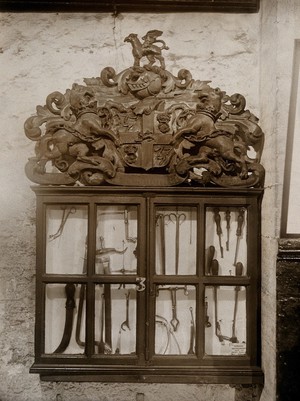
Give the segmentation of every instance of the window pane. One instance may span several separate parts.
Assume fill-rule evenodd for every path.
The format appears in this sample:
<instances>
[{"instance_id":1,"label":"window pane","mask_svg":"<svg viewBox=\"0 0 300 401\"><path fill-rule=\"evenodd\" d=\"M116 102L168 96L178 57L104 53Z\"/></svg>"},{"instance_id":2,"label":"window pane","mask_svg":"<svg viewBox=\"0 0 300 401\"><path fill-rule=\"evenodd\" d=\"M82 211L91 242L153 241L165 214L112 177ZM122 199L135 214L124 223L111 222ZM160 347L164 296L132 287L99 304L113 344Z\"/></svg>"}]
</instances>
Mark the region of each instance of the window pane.
<instances>
[{"instance_id":1,"label":"window pane","mask_svg":"<svg viewBox=\"0 0 300 401\"><path fill-rule=\"evenodd\" d=\"M155 353L162 355L190 355L195 354L196 340L196 291L194 286L157 286L155 323Z\"/></svg>"},{"instance_id":2,"label":"window pane","mask_svg":"<svg viewBox=\"0 0 300 401\"><path fill-rule=\"evenodd\" d=\"M207 275L247 275L247 209L243 207L210 207L206 209L206 263L205 270Z\"/></svg>"},{"instance_id":3,"label":"window pane","mask_svg":"<svg viewBox=\"0 0 300 401\"><path fill-rule=\"evenodd\" d=\"M86 206L70 205L53 205L47 206L46 215L47 228L46 235L46 273L53 274L85 274L86 243L88 222L88 210Z\"/></svg>"},{"instance_id":4,"label":"window pane","mask_svg":"<svg viewBox=\"0 0 300 401\"><path fill-rule=\"evenodd\" d=\"M97 213L96 251L95 270L95 274L137 274L137 269L136 249L137 245L137 206L118 205L114 206L106 205L102 206L98 206Z\"/></svg>"},{"instance_id":5,"label":"window pane","mask_svg":"<svg viewBox=\"0 0 300 401\"><path fill-rule=\"evenodd\" d=\"M80 354L84 353L85 329L85 285L67 284L49 284L46 286L45 301L45 353L70 354Z\"/></svg>"},{"instance_id":6,"label":"window pane","mask_svg":"<svg viewBox=\"0 0 300 401\"><path fill-rule=\"evenodd\" d=\"M95 285L95 353L110 355L136 354L136 312L137 308L136 303L136 286L126 284L125 288L122 284L115 285L105 284Z\"/></svg>"},{"instance_id":7,"label":"window pane","mask_svg":"<svg viewBox=\"0 0 300 401\"><path fill-rule=\"evenodd\" d=\"M246 355L246 288L243 286L207 286L205 292L205 299L207 322L205 330L205 353L211 355Z\"/></svg>"},{"instance_id":8,"label":"window pane","mask_svg":"<svg viewBox=\"0 0 300 401\"><path fill-rule=\"evenodd\" d=\"M196 275L196 260L197 238L197 215L195 207L182 207L178 208L166 207L156 209L156 274L171 275Z\"/></svg>"}]
</instances>

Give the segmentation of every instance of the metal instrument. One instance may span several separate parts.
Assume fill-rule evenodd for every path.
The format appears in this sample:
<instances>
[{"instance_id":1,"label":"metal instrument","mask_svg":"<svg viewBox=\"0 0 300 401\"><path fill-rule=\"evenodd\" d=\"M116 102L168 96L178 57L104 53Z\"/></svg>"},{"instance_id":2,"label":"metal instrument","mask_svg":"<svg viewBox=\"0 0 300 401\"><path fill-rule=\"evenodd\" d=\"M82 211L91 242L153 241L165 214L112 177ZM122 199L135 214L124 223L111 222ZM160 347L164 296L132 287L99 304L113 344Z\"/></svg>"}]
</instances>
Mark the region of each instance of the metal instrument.
<instances>
[{"instance_id":1,"label":"metal instrument","mask_svg":"<svg viewBox=\"0 0 300 401\"><path fill-rule=\"evenodd\" d=\"M104 354L105 352L104 332L105 322L104 318L105 312L105 301L104 294L102 294L101 297L101 332L100 341L98 345L98 353L100 354Z\"/></svg>"},{"instance_id":2,"label":"metal instrument","mask_svg":"<svg viewBox=\"0 0 300 401\"><path fill-rule=\"evenodd\" d=\"M125 238L127 242L137 243L137 237L130 237L129 232L129 223L128 210L126 209L123 211L118 210L101 212L100 215L120 215L120 214L124 216L125 234Z\"/></svg>"},{"instance_id":3,"label":"metal instrument","mask_svg":"<svg viewBox=\"0 0 300 401\"><path fill-rule=\"evenodd\" d=\"M123 247L123 249L119 250L115 248L111 247L105 248L104 243L104 237L102 236L99 237L100 243L100 248L96 250L96 255L101 255L111 253L124 254L127 250L128 248Z\"/></svg>"},{"instance_id":4,"label":"metal instrument","mask_svg":"<svg viewBox=\"0 0 300 401\"><path fill-rule=\"evenodd\" d=\"M121 340L122 329L120 327L119 331L117 341L115 352L115 354L120 354Z\"/></svg>"},{"instance_id":5,"label":"metal instrument","mask_svg":"<svg viewBox=\"0 0 300 401\"><path fill-rule=\"evenodd\" d=\"M104 289L105 309L104 313L105 317L105 341L110 350L111 353L112 351L112 323L111 308L112 310L111 303L111 285L109 284L104 284Z\"/></svg>"},{"instance_id":6,"label":"metal instrument","mask_svg":"<svg viewBox=\"0 0 300 401\"><path fill-rule=\"evenodd\" d=\"M171 326L173 327L174 331L177 331L178 326L180 322L179 321L177 317L177 300L176 293L177 289L175 288L170 288L171 295L172 309L172 318L170 322Z\"/></svg>"},{"instance_id":7,"label":"metal instrument","mask_svg":"<svg viewBox=\"0 0 300 401\"><path fill-rule=\"evenodd\" d=\"M169 218L171 222L175 223L176 227L175 247L175 274L178 275L179 265L179 259L180 239L180 227L182 223L186 220L186 215L183 213L169 213Z\"/></svg>"},{"instance_id":8,"label":"metal instrument","mask_svg":"<svg viewBox=\"0 0 300 401\"><path fill-rule=\"evenodd\" d=\"M221 256L221 258L225 257L223 255L223 249L221 239L222 232L221 223L221 219L219 211L219 208L215 207L217 208L214 208L214 218L216 225L216 232L218 236L219 240L219 244Z\"/></svg>"},{"instance_id":9,"label":"metal instrument","mask_svg":"<svg viewBox=\"0 0 300 401\"><path fill-rule=\"evenodd\" d=\"M164 215L165 214L159 213L156 218L157 218L157 222L159 222L160 233L161 249L161 258L162 274L165 275L166 273L166 253L165 230L165 220L166 216Z\"/></svg>"},{"instance_id":10,"label":"metal instrument","mask_svg":"<svg viewBox=\"0 0 300 401\"><path fill-rule=\"evenodd\" d=\"M65 285L66 300L65 309L66 307L65 323L63 335L61 341L59 345L54 352L55 353L61 353L65 351L68 346L70 342L72 332L74 312L75 306L75 301L74 297L76 288L74 284L73 283L69 283Z\"/></svg>"},{"instance_id":11,"label":"metal instrument","mask_svg":"<svg viewBox=\"0 0 300 401\"><path fill-rule=\"evenodd\" d=\"M211 327L211 324L209 320L208 309L208 303L209 302L205 301L205 325L207 328Z\"/></svg>"},{"instance_id":12,"label":"metal instrument","mask_svg":"<svg viewBox=\"0 0 300 401\"><path fill-rule=\"evenodd\" d=\"M237 226L236 235L237 237L235 254L234 261L233 265L236 265L237 261L239 246L240 241L242 234L242 228L245 221L245 215L244 217L245 211L245 209L241 208L240 208L238 213L237 222Z\"/></svg>"},{"instance_id":13,"label":"metal instrument","mask_svg":"<svg viewBox=\"0 0 300 401\"><path fill-rule=\"evenodd\" d=\"M123 275L127 273L130 274L134 274L138 271L135 269L126 269L125 266L125 254L126 253L122 252L123 255L122 260L122 268L120 269L113 270L113 273L121 273ZM125 283L120 283L118 289L124 288L125 290L126 286ZM123 241L123 246L125 249L125 241ZM126 247L125 251L127 249Z\"/></svg>"},{"instance_id":14,"label":"metal instrument","mask_svg":"<svg viewBox=\"0 0 300 401\"><path fill-rule=\"evenodd\" d=\"M210 274L211 272L211 267L212 261L214 257L215 251L215 247L212 245L208 247L207 255L205 269L205 274Z\"/></svg>"},{"instance_id":15,"label":"metal instrument","mask_svg":"<svg viewBox=\"0 0 300 401\"><path fill-rule=\"evenodd\" d=\"M125 209L124 214L125 233L125 237L127 242L137 243L137 237L130 237L129 232L129 224L128 211L129 210Z\"/></svg>"},{"instance_id":16,"label":"metal instrument","mask_svg":"<svg viewBox=\"0 0 300 401\"><path fill-rule=\"evenodd\" d=\"M157 214L156 218L156 222L159 222L160 231L161 249L161 258L162 274L165 275L166 273L166 244L165 231L165 227L170 221L176 225L175 231L176 229L175 236L175 274L178 275L179 265L179 261L180 239L180 226L186 219L185 213L175 213L161 213Z\"/></svg>"},{"instance_id":17,"label":"metal instrument","mask_svg":"<svg viewBox=\"0 0 300 401\"><path fill-rule=\"evenodd\" d=\"M175 334L174 331L173 327L170 325L165 317L158 315L156 315L155 318L155 323L160 325L164 327L166 330L167 335L167 339L165 347L163 352L160 353L165 354L170 346L171 342L171 338L173 339L176 346L178 350L178 354L181 354L181 349Z\"/></svg>"},{"instance_id":18,"label":"metal instrument","mask_svg":"<svg viewBox=\"0 0 300 401\"><path fill-rule=\"evenodd\" d=\"M129 324L129 305L130 295L130 291L129 291L125 294L126 298L126 316L125 320L121 323L120 328L118 334L117 342L115 352L115 354L120 354L121 348L121 341L122 331L126 331L126 329L131 330Z\"/></svg>"},{"instance_id":19,"label":"metal instrument","mask_svg":"<svg viewBox=\"0 0 300 401\"><path fill-rule=\"evenodd\" d=\"M79 298L78 309L76 326L75 335L76 342L80 347L84 347L85 346L85 342L80 339L81 324L83 312L83 306L86 295L86 288L85 284L81 284L80 289ZM82 274L85 275L87 271L87 240L86 238L85 252L83 260L83 269Z\"/></svg>"},{"instance_id":20,"label":"metal instrument","mask_svg":"<svg viewBox=\"0 0 300 401\"><path fill-rule=\"evenodd\" d=\"M73 205L67 212L68 207L66 206L64 207L62 207L63 212L60 225L56 233L54 234L50 234L49 237L49 241L55 240L57 238L62 235L63 230L66 223L70 215L76 213L76 209Z\"/></svg>"},{"instance_id":21,"label":"metal instrument","mask_svg":"<svg viewBox=\"0 0 300 401\"><path fill-rule=\"evenodd\" d=\"M230 227L231 213L229 207L227 210L226 208L225 215L226 225L227 235L226 246L226 250L229 251L229 241L230 231Z\"/></svg>"},{"instance_id":22,"label":"metal instrument","mask_svg":"<svg viewBox=\"0 0 300 401\"><path fill-rule=\"evenodd\" d=\"M84 304L86 288L84 284L81 284L80 289L79 298L78 309L76 326L75 335L76 342L80 347L84 347L85 346L85 342L80 339L81 324L83 312L83 304Z\"/></svg>"},{"instance_id":23,"label":"metal instrument","mask_svg":"<svg viewBox=\"0 0 300 401\"><path fill-rule=\"evenodd\" d=\"M102 293L101 298L101 318L100 339L99 343L95 343L98 347L98 353L101 354L110 354L112 353L111 342L111 322L110 317L107 313L107 310L110 310L110 299L106 300L107 290L104 290L104 293ZM107 340L107 334L109 331L109 340Z\"/></svg>"},{"instance_id":24,"label":"metal instrument","mask_svg":"<svg viewBox=\"0 0 300 401\"><path fill-rule=\"evenodd\" d=\"M239 292L241 288L240 286L235 286L235 294L234 311L233 315L232 332L232 336L229 340L233 343L238 343L238 339L236 335L236 320L238 305L238 298ZM236 265L236 270L235 275L238 277L242 276L243 272L243 264L239 262Z\"/></svg>"},{"instance_id":25,"label":"metal instrument","mask_svg":"<svg viewBox=\"0 0 300 401\"><path fill-rule=\"evenodd\" d=\"M85 342L81 340L80 336L82 320L83 312L83 307L86 295L86 284L81 284L80 288L79 297L77 318L75 334L76 343L81 347L85 347ZM110 323L105 325L106 329L106 333L111 330L111 302L110 289L109 285L104 285L105 299L105 312L106 320L110 319ZM87 270L87 244L86 246L84 258L82 275L86 274ZM105 267L103 273L107 275L110 271L110 267L109 256L105 261ZM111 334L107 334L106 338L110 339L110 341L107 340L109 346L111 347ZM109 248L111 253L113 252L112 248ZM99 346L99 342L95 342L96 345ZM123 250L120 252L123 254Z\"/></svg>"},{"instance_id":26,"label":"metal instrument","mask_svg":"<svg viewBox=\"0 0 300 401\"><path fill-rule=\"evenodd\" d=\"M126 331L126 327L129 330L131 330L129 324L129 305L130 295L130 291L128 291L126 295L126 319L122 322L121 327L122 330L125 331Z\"/></svg>"},{"instance_id":27,"label":"metal instrument","mask_svg":"<svg viewBox=\"0 0 300 401\"><path fill-rule=\"evenodd\" d=\"M219 323L218 314L218 286L214 285L213 288L214 300L215 320L215 334L218 338L220 342L224 342L224 338L221 332L220 321ZM218 275L219 273L219 264L217 260L215 259L213 259L211 268L212 274L213 275Z\"/></svg>"},{"instance_id":28,"label":"metal instrument","mask_svg":"<svg viewBox=\"0 0 300 401\"><path fill-rule=\"evenodd\" d=\"M190 331L190 346L188 352L189 355L194 354L195 354L194 348L195 336L195 323L193 313L193 308L191 307L189 308L191 316Z\"/></svg>"}]
</instances>

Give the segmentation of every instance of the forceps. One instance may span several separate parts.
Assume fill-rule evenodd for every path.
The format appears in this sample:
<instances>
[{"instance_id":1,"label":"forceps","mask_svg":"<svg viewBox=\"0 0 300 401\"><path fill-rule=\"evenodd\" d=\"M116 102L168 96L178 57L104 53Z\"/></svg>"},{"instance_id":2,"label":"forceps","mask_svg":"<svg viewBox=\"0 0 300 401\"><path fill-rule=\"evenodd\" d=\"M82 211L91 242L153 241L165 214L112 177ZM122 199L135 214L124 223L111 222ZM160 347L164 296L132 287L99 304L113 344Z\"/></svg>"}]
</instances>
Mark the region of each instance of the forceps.
<instances>
[{"instance_id":1,"label":"forceps","mask_svg":"<svg viewBox=\"0 0 300 401\"><path fill-rule=\"evenodd\" d=\"M129 290L127 294L125 294L126 298L126 319L122 322L121 327L121 328L125 332L127 327L129 331L130 330L129 321L129 304L130 296L130 292Z\"/></svg>"},{"instance_id":2,"label":"forceps","mask_svg":"<svg viewBox=\"0 0 300 401\"><path fill-rule=\"evenodd\" d=\"M61 222L59 227L56 233L55 234L51 234L49 235L49 239L50 241L54 240L59 237L62 233L66 222L69 216L72 214L76 213L76 208L73 206L72 205L68 211L67 212L68 207L66 206L62 208L62 212L63 211Z\"/></svg>"},{"instance_id":3,"label":"forceps","mask_svg":"<svg viewBox=\"0 0 300 401\"><path fill-rule=\"evenodd\" d=\"M165 275L166 273L166 249L165 230L165 224L167 224L170 220L169 215L168 215L161 213L157 215L156 218L157 224L159 221L160 229L161 248L162 266L162 274Z\"/></svg>"},{"instance_id":4,"label":"forceps","mask_svg":"<svg viewBox=\"0 0 300 401\"><path fill-rule=\"evenodd\" d=\"M170 213L168 216L169 220L176 225L176 237L175 242L176 246L175 253L175 274L178 275L179 263L179 257L180 237L180 225L186 220L186 216L185 213Z\"/></svg>"}]
</instances>

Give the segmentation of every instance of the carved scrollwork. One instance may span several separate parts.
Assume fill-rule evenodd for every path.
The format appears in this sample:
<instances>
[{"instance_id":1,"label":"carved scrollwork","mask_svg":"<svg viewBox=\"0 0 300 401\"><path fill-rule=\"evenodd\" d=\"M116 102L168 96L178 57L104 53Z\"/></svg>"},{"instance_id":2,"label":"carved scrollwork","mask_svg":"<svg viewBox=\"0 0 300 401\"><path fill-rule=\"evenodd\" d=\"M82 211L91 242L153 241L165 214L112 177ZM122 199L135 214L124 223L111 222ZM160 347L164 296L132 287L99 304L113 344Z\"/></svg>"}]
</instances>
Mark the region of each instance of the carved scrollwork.
<instances>
[{"instance_id":1,"label":"carved scrollwork","mask_svg":"<svg viewBox=\"0 0 300 401\"><path fill-rule=\"evenodd\" d=\"M229 114L234 114L234 115L243 113L245 111L246 101L245 97L240 94L236 93L230 96L224 96L223 101L223 109ZM230 105L227 105L226 102L230 102Z\"/></svg>"},{"instance_id":2,"label":"carved scrollwork","mask_svg":"<svg viewBox=\"0 0 300 401\"><path fill-rule=\"evenodd\" d=\"M190 83L192 82L192 76L189 70L185 69L181 69L178 73L177 78L178 78L175 83L177 87L183 89L187 88Z\"/></svg>"},{"instance_id":3,"label":"carved scrollwork","mask_svg":"<svg viewBox=\"0 0 300 401\"><path fill-rule=\"evenodd\" d=\"M101 72L101 79L105 86L115 86L117 85L116 78L116 74L115 70L111 67L105 67Z\"/></svg>"},{"instance_id":4,"label":"carved scrollwork","mask_svg":"<svg viewBox=\"0 0 300 401\"><path fill-rule=\"evenodd\" d=\"M229 187L261 187L264 181L264 170L260 163L264 140L264 136L257 119L246 107L246 99L239 94L228 95L220 89L211 87L208 81L195 81L188 69L181 69L175 77L166 69L162 51L167 49L165 42L158 38L163 32L152 29L140 40L136 34L129 34L124 40L132 45L133 65L117 74L112 67L105 67L98 78L84 78L85 85L74 84L65 94L54 92L47 96L45 106L37 106L36 115L28 118L24 126L26 136L35 143L35 157L31 158L26 167L26 175L34 182L47 185L102 185L169 186L182 184Z\"/></svg>"},{"instance_id":5,"label":"carved scrollwork","mask_svg":"<svg viewBox=\"0 0 300 401\"><path fill-rule=\"evenodd\" d=\"M47 96L46 103L48 110L54 114L60 115L62 109L67 105L67 101L64 95L57 91L56 91ZM56 107L54 109L53 105L53 103Z\"/></svg>"}]
</instances>

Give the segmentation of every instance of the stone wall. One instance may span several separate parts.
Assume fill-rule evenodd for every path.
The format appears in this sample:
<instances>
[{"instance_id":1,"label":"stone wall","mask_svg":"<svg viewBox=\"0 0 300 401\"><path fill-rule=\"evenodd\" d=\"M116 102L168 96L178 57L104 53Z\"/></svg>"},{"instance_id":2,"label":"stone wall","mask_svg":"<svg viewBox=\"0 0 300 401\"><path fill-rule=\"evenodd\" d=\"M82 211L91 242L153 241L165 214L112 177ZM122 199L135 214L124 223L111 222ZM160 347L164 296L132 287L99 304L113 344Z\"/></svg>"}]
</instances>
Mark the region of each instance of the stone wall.
<instances>
[{"instance_id":1,"label":"stone wall","mask_svg":"<svg viewBox=\"0 0 300 401\"><path fill-rule=\"evenodd\" d=\"M294 40L300 37L299 21L300 15L300 5L298 1L266 0L262 2L261 13L260 103L260 121L267 135L263 164L266 168L266 184L263 204L262 241L262 346L263 366L265 374L265 384L262 396L263 400L275 400L276 386L276 343L275 339L276 327L276 262L278 247L278 240L280 228L282 190L285 150L291 86Z\"/></svg>"},{"instance_id":2,"label":"stone wall","mask_svg":"<svg viewBox=\"0 0 300 401\"><path fill-rule=\"evenodd\" d=\"M75 82L82 83L83 77L97 77L103 67L112 66L117 71L121 71L132 63L131 47L122 41L131 31L143 35L148 30L157 28L164 31L164 39L170 49L166 58L167 69L176 75L179 69L188 68L196 79L212 81L212 86L218 86L229 94L240 93L246 97L248 109L261 118L261 125L266 133L266 145L263 162L267 171L267 186L263 206L263 260L262 323L263 365L266 377L266 383L261 397L261 401L275 401L275 272L285 137L286 133L292 51L297 22L300 16L297 0L281 1L262 0L261 12L257 14L212 14L208 13L176 14L121 14L114 16L107 14L17 14L0 13L1 40L0 45L1 82L0 163L0 222L1 226L0 239L0 401L134 401L137 393L145 393L145 401L232 401L243 398L250 401L256 395L239 391L226 385L194 385L71 383L54 383L40 382L39 377L28 373L34 354L35 241L35 198L24 172L25 160L34 154L34 144L26 138L23 132L23 122L34 113L37 104L43 105L48 94L56 90L63 92Z\"/></svg>"}]
</instances>

